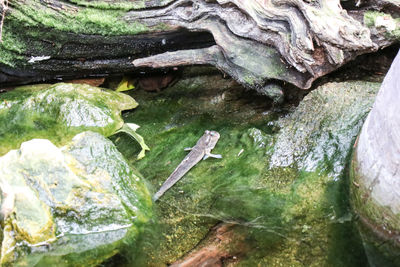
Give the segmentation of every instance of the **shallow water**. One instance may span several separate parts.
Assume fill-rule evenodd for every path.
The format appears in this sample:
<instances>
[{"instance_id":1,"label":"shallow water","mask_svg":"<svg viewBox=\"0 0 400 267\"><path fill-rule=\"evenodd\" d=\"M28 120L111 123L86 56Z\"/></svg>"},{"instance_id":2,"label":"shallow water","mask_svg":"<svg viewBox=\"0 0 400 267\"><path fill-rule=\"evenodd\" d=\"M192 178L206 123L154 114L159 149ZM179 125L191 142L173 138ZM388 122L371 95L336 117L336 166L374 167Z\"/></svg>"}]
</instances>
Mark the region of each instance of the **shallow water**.
<instances>
[{"instance_id":1,"label":"shallow water","mask_svg":"<svg viewBox=\"0 0 400 267\"><path fill-rule=\"evenodd\" d=\"M151 149L141 161L135 160L139 149L136 143L121 133L111 138L131 164L143 175L154 193L185 156L184 148L193 146L206 130L216 130L222 136L212 153L224 155L222 159L209 159L200 162L191 170L155 204L157 216L149 226L142 240L141 250L136 251L133 261L128 261L120 256L109 261L107 265L148 266L162 266L173 263L191 251L195 253L200 247L212 244L213 226L225 223L232 227L232 240L222 245L225 252L223 266L367 266L366 258L349 208L346 172L348 157L354 140L379 88L379 83L353 82L327 84L308 95L298 107L290 106L276 109L268 99L245 91L233 82L217 75L184 79L158 94L139 90L130 93L140 105L136 110L123 113L124 121L142 125L138 132L142 135Z\"/></svg>"}]
</instances>

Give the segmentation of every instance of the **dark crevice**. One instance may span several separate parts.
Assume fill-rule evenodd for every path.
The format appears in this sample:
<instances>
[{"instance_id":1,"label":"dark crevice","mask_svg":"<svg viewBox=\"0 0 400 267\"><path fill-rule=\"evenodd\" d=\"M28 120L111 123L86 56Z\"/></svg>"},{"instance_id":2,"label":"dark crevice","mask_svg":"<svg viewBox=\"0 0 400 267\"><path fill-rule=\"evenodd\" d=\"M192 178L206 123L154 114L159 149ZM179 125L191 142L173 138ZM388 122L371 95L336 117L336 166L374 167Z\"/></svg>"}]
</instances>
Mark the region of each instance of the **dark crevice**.
<instances>
[{"instance_id":1,"label":"dark crevice","mask_svg":"<svg viewBox=\"0 0 400 267\"><path fill-rule=\"evenodd\" d=\"M389 69L391 64L400 48L400 44L396 44L380 50L376 52L362 55L359 56L352 61L344 65L340 68L321 78L315 81L311 89L312 90L326 83L331 82L340 82L354 80L361 80L377 82L381 82Z\"/></svg>"},{"instance_id":2,"label":"dark crevice","mask_svg":"<svg viewBox=\"0 0 400 267\"><path fill-rule=\"evenodd\" d=\"M25 71L26 68L12 69L4 65L0 65L0 87L5 87L22 84L52 81L58 81L64 79L72 79L96 76L107 76L111 74L121 74L133 71L140 73L143 69L136 69L132 63L133 59L145 57L161 53L209 47L215 45L215 41L211 33L205 31L201 32L192 32L184 30L173 32L168 32L130 36L116 36L111 38L106 36L77 34L67 33L70 42L64 43L62 47L58 49L57 55L48 60L34 63L29 71ZM32 51L27 51L32 55L43 55L38 51Z\"/></svg>"}]
</instances>

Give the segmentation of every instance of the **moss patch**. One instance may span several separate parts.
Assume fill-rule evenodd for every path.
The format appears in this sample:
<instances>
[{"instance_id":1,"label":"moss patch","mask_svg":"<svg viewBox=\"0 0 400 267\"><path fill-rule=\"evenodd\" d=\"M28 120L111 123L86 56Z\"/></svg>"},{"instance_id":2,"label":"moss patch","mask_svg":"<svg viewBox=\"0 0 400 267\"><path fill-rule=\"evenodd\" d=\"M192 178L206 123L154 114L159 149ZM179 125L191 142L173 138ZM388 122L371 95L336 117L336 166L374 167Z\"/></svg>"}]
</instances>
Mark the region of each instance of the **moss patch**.
<instances>
[{"instance_id":1,"label":"moss patch","mask_svg":"<svg viewBox=\"0 0 400 267\"><path fill-rule=\"evenodd\" d=\"M50 6L43 5L40 1L31 0L19 5L10 15L10 20L15 20L25 25L25 27L38 27L54 29L66 32L82 33L87 34L113 35L136 34L148 31L148 27L139 23L129 23L123 20L123 17L126 12L122 10L87 8L81 8L68 5L62 5L57 8L53 8Z\"/></svg>"},{"instance_id":2,"label":"moss patch","mask_svg":"<svg viewBox=\"0 0 400 267\"><path fill-rule=\"evenodd\" d=\"M121 10L142 9L148 7L159 7L164 6L172 2L174 0L159 0L157 1L147 0L125 1L127 0L109 1L105 0L101 1L100 1L73 0L69 2L75 3L78 5L89 7L94 7L100 9L123 9Z\"/></svg>"},{"instance_id":3,"label":"moss patch","mask_svg":"<svg viewBox=\"0 0 400 267\"><path fill-rule=\"evenodd\" d=\"M370 28L375 28L380 31L384 31L385 35L385 37L389 39L390 40L395 40L399 41L400 39L400 18L392 18L391 14L382 13L384 12L371 11L367 11L364 15L364 24L368 26Z\"/></svg>"},{"instance_id":4,"label":"moss patch","mask_svg":"<svg viewBox=\"0 0 400 267\"><path fill-rule=\"evenodd\" d=\"M104 38L114 36L125 36L134 35L151 31L168 30L169 26L163 23L149 26L137 21L127 21L125 17L128 9L134 8L143 5L146 1L121 2L115 4L99 1L77 1L85 7L65 3L51 2L51 5L39 0L31 0L27 1L19 0L13 4L12 12L9 12L5 18L3 32L3 41L0 45L0 63L4 64L10 67L20 67L28 65L32 67L28 62L26 55L43 56L59 56L64 44L65 40L73 43L75 38L79 44L81 38L79 34L102 36ZM22 28L26 30L23 33L19 30Z\"/></svg>"}]
</instances>

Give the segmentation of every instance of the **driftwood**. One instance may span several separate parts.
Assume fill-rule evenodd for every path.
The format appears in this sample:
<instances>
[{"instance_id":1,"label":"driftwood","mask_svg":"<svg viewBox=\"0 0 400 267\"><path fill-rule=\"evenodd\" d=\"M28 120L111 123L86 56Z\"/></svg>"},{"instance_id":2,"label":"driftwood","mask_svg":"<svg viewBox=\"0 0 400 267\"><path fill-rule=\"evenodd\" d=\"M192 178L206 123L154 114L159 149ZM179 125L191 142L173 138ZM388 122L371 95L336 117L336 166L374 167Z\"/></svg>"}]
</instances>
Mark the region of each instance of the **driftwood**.
<instances>
[{"instance_id":1,"label":"driftwood","mask_svg":"<svg viewBox=\"0 0 400 267\"><path fill-rule=\"evenodd\" d=\"M246 236L238 230L238 226L234 224L220 223L213 228L210 232L198 245L195 249L176 262L175 262L168 266L175 267L207 266L216 267L226 266L230 264L234 264L241 257L245 255L251 248L246 242Z\"/></svg>"},{"instance_id":2,"label":"driftwood","mask_svg":"<svg viewBox=\"0 0 400 267\"><path fill-rule=\"evenodd\" d=\"M299 0L224 0L98 1L76 0L72 1L38 0L12 0L4 15L3 41L0 45L0 81L3 85L23 83L54 79L61 79L94 76L104 76L114 73L147 71L151 68L166 68L184 65L212 65L226 73L245 86L262 92L267 89L266 85L270 80L287 82L304 89L309 88L314 80L338 68L358 55L371 52L391 44L396 40L387 37L390 30L384 24L378 31L373 25L369 28L363 23L365 10L399 11L400 5L397 0L377 1ZM3 11L6 6L3 1Z\"/></svg>"}]
</instances>

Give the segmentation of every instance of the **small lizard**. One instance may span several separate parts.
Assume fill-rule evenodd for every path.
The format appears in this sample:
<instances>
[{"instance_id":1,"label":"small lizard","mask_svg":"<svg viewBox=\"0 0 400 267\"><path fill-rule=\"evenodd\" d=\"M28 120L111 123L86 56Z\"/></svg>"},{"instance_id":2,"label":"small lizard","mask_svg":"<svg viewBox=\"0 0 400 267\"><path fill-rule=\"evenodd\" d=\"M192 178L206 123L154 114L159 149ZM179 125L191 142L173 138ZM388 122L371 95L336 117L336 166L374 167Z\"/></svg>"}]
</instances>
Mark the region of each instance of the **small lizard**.
<instances>
[{"instance_id":1,"label":"small lizard","mask_svg":"<svg viewBox=\"0 0 400 267\"><path fill-rule=\"evenodd\" d=\"M206 130L203 136L198 140L196 144L193 148L189 148L190 152L177 167L163 184L157 193L154 195L153 200L155 201L159 199L163 194L177 182L193 167L202 159L204 160L209 157L218 158L222 158L222 156L220 155L211 154L211 150L214 148L220 137L219 132Z\"/></svg>"}]
</instances>

